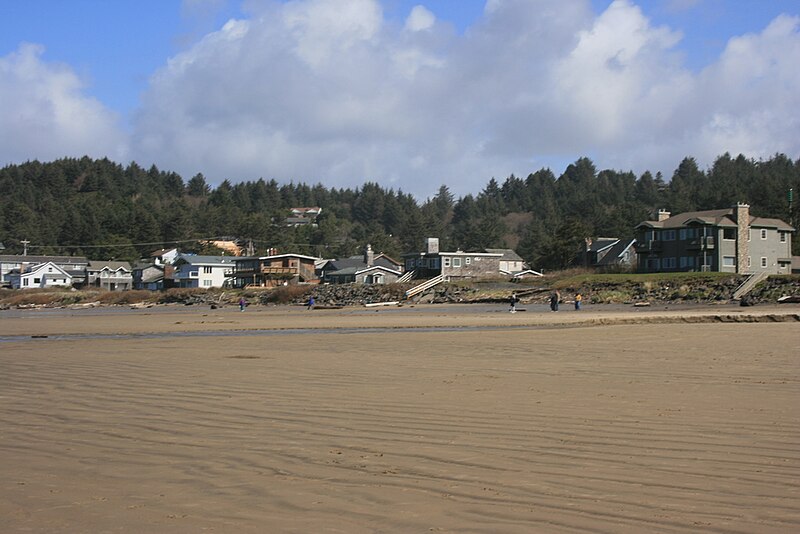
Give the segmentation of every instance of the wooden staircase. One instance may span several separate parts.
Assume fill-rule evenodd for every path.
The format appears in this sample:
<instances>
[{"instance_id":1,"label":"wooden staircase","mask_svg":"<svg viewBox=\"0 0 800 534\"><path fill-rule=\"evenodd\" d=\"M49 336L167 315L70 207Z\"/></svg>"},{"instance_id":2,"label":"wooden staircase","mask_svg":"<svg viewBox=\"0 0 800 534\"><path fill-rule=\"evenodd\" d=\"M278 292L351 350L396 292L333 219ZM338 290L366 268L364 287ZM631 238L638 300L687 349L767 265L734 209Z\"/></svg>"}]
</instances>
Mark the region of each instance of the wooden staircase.
<instances>
[{"instance_id":1,"label":"wooden staircase","mask_svg":"<svg viewBox=\"0 0 800 534\"><path fill-rule=\"evenodd\" d=\"M445 280L445 275L440 275L436 277L428 280L427 280L420 284L411 288L405 292L405 298L410 298L423 292L441 283Z\"/></svg>"},{"instance_id":2,"label":"wooden staircase","mask_svg":"<svg viewBox=\"0 0 800 534\"><path fill-rule=\"evenodd\" d=\"M732 296L733 300L739 300L754 288L757 284L765 279L769 276L768 272L761 272L753 273L735 290Z\"/></svg>"}]
</instances>

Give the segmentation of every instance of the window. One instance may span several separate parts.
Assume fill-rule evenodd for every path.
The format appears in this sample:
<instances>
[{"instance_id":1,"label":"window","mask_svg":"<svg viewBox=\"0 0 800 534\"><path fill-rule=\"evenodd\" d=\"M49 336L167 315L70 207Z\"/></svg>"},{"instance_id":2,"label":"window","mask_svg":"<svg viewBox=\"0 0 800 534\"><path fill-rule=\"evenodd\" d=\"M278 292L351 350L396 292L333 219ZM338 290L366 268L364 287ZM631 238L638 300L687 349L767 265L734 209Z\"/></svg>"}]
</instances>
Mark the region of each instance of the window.
<instances>
[{"instance_id":1,"label":"window","mask_svg":"<svg viewBox=\"0 0 800 534\"><path fill-rule=\"evenodd\" d=\"M26 278L24 279L23 280L23 286L28 286L29 284L29 280L30 279Z\"/></svg>"},{"instance_id":2,"label":"window","mask_svg":"<svg viewBox=\"0 0 800 534\"><path fill-rule=\"evenodd\" d=\"M470 257L466 257L465 260L465 265L467 266L471 264L471 259Z\"/></svg>"},{"instance_id":3,"label":"window","mask_svg":"<svg viewBox=\"0 0 800 534\"><path fill-rule=\"evenodd\" d=\"M683 268L692 268L694 265L694 260L695 258L691 256L682 256L680 259L680 267Z\"/></svg>"},{"instance_id":4,"label":"window","mask_svg":"<svg viewBox=\"0 0 800 534\"><path fill-rule=\"evenodd\" d=\"M212 272L212 267L210 266L204 266L203 269L204 274L211 274Z\"/></svg>"},{"instance_id":5,"label":"window","mask_svg":"<svg viewBox=\"0 0 800 534\"><path fill-rule=\"evenodd\" d=\"M766 229L762 229L761 232L761 238L762 240L766 240L767 238L767 231Z\"/></svg>"},{"instance_id":6,"label":"window","mask_svg":"<svg viewBox=\"0 0 800 534\"><path fill-rule=\"evenodd\" d=\"M675 268L677 263L675 257L666 257L661 260L661 265L663 269L673 269Z\"/></svg>"},{"instance_id":7,"label":"window","mask_svg":"<svg viewBox=\"0 0 800 534\"><path fill-rule=\"evenodd\" d=\"M461 266L461 259L459 258L453 258L452 261L452 266L455 268L460 268Z\"/></svg>"},{"instance_id":8,"label":"window","mask_svg":"<svg viewBox=\"0 0 800 534\"><path fill-rule=\"evenodd\" d=\"M42 281L41 280L40 278L34 278L34 284L38 284Z\"/></svg>"},{"instance_id":9,"label":"window","mask_svg":"<svg viewBox=\"0 0 800 534\"><path fill-rule=\"evenodd\" d=\"M736 238L736 229L734 228L724 228L723 231L723 239L728 240L735 240Z\"/></svg>"},{"instance_id":10,"label":"window","mask_svg":"<svg viewBox=\"0 0 800 534\"><path fill-rule=\"evenodd\" d=\"M781 243L785 243L786 241L786 232L783 232L783 231L779 233L780 235L780 241Z\"/></svg>"},{"instance_id":11,"label":"window","mask_svg":"<svg viewBox=\"0 0 800 534\"><path fill-rule=\"evenodd\" d=\"M674 241L676 238L676 231L674 230L664 230L662 238L666 241Z\"/></svg>"},{"instance_id":12,"label":"window","mask_svg":"<svg viewBox=\"0 0 800 534\"><path fill-rule=\"evenodd\" d=\"M203 280L203 286L208 287L210 287L212 284L212 280L211 280L205 279L207 280Z\"/></svg>"},{"instance_id":13,"label":"window","mask_svg":"<svg viewBox=\"0 0 800 534\"><path fill-rule=\"evenodd\" d=\"M735 267L736 263L735 262L735 257L731 256L724 256L723 259L722 263L723 267Z\"/></svg>"},{"instance_id":14,"label":"window","mask_svg":"<svg viewBox=\"0 0 800 534\"><path fill-rule=\"evenodd\" d=\"M752 256L748 256L747 259L747 267L750 268L752 264L751 257Z\"/></svg>"},{"instance_id":15,"label":"window","mask_svg":"<svg viewBox=\"0 0 800 534\"><path fill-rule=\"evenodd\" d=\"M450 267L451 263L451 258L447 257L443 257L444 267Z\"/></svg>"},{"instance_id":16,"label":"window","mask_svg":"<svg viewBox=\"0 0 800 534\"><path fill-rule=\"evenodd\" d=\"M762 268L766 268L768 266L767 259L766 257L761 257L761 266Z\"/></svg>"},{"instance_id":17,"label":"window","mask_svg":"<svg viewBox=\"0 0 800 534\"><path fill-rule=\"evenodd\" d=\"M679 239L682 240L693 239L697 233L697 229L692 228L679 229Z\"/></svg>"}]
</instances>

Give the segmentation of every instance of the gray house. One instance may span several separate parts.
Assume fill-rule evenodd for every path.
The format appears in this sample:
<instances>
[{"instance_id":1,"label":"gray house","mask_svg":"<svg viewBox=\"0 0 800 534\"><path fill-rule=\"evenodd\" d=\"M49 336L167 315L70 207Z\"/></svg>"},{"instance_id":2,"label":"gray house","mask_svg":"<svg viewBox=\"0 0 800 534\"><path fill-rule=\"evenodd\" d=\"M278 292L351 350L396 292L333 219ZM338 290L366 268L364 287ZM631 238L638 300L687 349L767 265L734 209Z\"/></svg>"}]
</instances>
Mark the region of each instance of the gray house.
<instances>
[{"instance_id":1,"label":"gray house","mask_svg":"<svg viewBox=\"0 0 800 534\"><path fill-rule=\"evenodd\" d=\"M403 273L401 263L383 254L375 255L369 243L363 256L354 256L342 259L329 260L320 267L320 279L325 283L338 284L347 283L370 284L386 284L396 282Z\"/></svg>"},{"instance_id":2,"label":"gray house","mask_svg":"<svg viewBox=\"0 0 800 534\"><path fill-rule=\"evenodd\" d=\"M128 262L114 261L89 261L86 271L86 285L90 287L96 287L111 291L130 290L133 286L133 281L132 268Z\"/></svg>"},{"instance_id":3,"label":"gray house","mask_svg":"<svg viewBox=\"0 0 800 534\"><path fill-rule=\"evenodd\" d=\"M506 255L502 252L467 252L459 250L452 252L439 251L439 238L427 238L425 252L407 253L403 255L406 272L414 272L413 278L433 278L441 275L449 279L468 279L491 278L502 276L501 267L501 261Z\"/></svg>"},{"instance_id":4,"label":"gray house","mask_svg":"<svg viewBox=\"0 0 800 534\"><path fill-rule=\"evenodd\" d=\"M599 237L595 239L589 238L585 238L585 247L582 257L582 263L584 267L596 269L602 271L627 270L635 269L637 257L635 247L636 239L624 239L603 237Z\"/></svg>"},{"instance_id":5,"label":"gray house","mask_svg":"<svg viewBox=\"0 0 800 534\"><path fill-rule=\"evenodd\" d=\"M733 208L682 213L674 216L663 210L659 211L655 220L642 222L636 227L637 237L636 250L638 258L638 271L643 272L712 271L736 273L765 272L771 274L788 274L792 270L791 239L794 228L782 220L750 216L748 204L739 203Z\"/></svg>"},{"instance_id":6,"label":"gray house","mask_svg":"<svg viewBox=\"0 0 800 534\"><path fill-rule=\"evenodd\" d=\"M168 287L167 280L172 280L173 267L170 265L165 265L151 261L141 261L134 265L132 270L133 288L140 290L161 290Z\"/></svg>"}]
</instances>

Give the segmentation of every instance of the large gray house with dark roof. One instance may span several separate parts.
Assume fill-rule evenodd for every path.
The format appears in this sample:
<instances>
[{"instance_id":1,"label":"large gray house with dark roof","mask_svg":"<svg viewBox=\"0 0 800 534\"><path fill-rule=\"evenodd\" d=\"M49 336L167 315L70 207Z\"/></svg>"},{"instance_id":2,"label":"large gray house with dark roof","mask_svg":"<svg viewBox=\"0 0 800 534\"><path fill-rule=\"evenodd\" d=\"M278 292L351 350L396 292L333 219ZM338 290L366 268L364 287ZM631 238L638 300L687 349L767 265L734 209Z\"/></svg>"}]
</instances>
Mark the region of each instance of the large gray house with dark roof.
<instances>
[{"instance_id":1,"label":"large gray house with dark roof","mask_svg":"<svg viewBox=\"0 0 800 534\"><path fill-rule=\"evenodd\" d=\"M793 227L781 220L750 216L749 205L740 203L733 208L682 213L674 216L663 210L658 211L656 220L642 222L636 227L637 237L636 251L638 256L638 267L641 272L711 271L737 273L765 272L771 274L787 274L791 272L791 242Z\"/></svg>"}]
</instances>

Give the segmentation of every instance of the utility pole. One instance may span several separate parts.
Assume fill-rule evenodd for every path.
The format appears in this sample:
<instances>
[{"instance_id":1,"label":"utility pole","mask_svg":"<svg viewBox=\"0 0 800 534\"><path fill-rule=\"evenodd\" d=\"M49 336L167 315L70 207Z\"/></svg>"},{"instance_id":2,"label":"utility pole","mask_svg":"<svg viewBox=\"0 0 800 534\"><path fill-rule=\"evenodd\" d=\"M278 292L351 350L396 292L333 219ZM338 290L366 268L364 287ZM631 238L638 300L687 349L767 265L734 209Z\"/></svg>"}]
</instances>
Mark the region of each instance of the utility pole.
<instances>
[{"instance_id":1,"label":"utility pole","mask_svg":"<svg viewBox=\"0 0 800 534\"><path fill-rule=\"evenodd\" d=\"M23 256L27 256L27 245L31 242L28 240L21 240L20 243L22 243L24 248L23 251Z\"/></svg>"}]
</instances>

